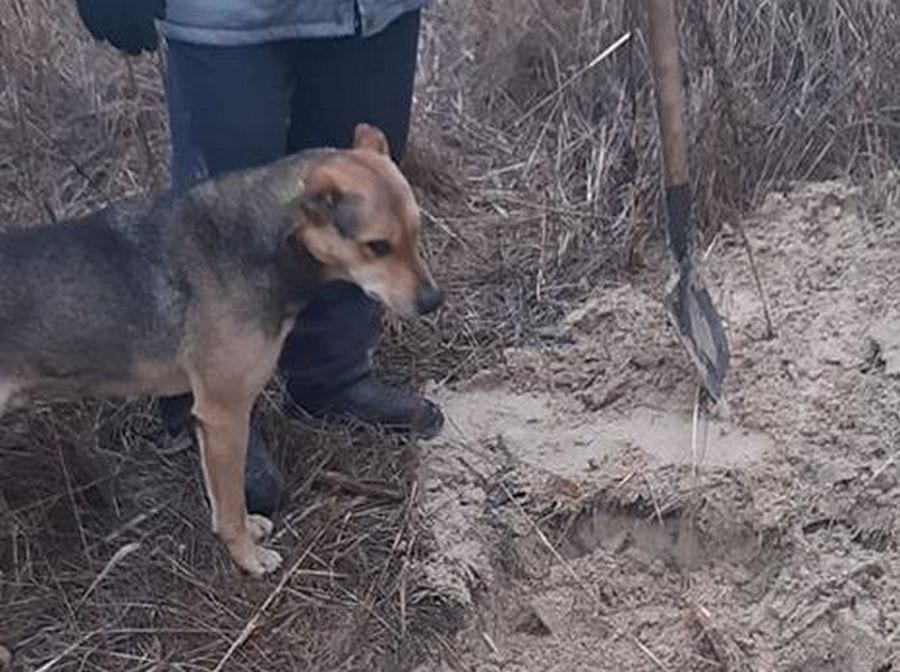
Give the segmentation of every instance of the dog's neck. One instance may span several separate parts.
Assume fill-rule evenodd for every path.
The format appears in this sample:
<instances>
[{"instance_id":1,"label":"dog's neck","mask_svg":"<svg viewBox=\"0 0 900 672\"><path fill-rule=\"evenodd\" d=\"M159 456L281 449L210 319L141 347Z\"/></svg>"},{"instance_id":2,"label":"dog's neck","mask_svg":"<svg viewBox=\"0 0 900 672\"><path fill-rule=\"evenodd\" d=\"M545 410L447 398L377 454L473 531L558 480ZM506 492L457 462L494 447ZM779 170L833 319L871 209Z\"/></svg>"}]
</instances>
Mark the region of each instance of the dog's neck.
<instances>
[{"instance_id":1,"label":"dog's neck","mask_svg":"<svg viewBox=\"0 0 900 672\"><path fill-rule=\"evenodd\" d=\"M278 319L295 316L313 296L317 287L327 280L323 274L323 267L309 252L296 234L296 208L306 186L306 178L317 157L302 154L259 168L232 173L203 183L191 189L178 207L184 235L197 239L199 248L225 248L231 267L214 269L216 273L247 273L268 275L272 317Z\"/></svg>"},{"instance_id":2,"label":"dog's neck","mask_svg":"<svg viewBox=\"0 0 900 672\"><path fill-rule=\"evenodd\" d=\"M314 149L292 155L260 167L231 172L220 177L206 181L194 187L190 192L191 197L219 220L225 222L241 221L246 225L252 225L258 231L280 237L289 232L293 223L289 219L307 187L307 178L312 169L324 158L335 151L327 149Z\"/></svg>"},{"instance_id":3,"label":"dog's neck","mask_svg":"<svg viewBox=\"0 0 900 672\"><path fill-rule=\"evenodd\" d=\"M298 313L310 301L315 290L326 281L321 263L313 257L295 234L292 233L284 237L278 251L277 257L278 275L283 281L284 293L283 299L287 312Z\"/></svg>"},{"instance_id":4,"label":"dog's neck","mask_svg":"<svg viewBox=\"0 0 900 672\"><path fill-rule=\"evenodd\" d=\"M286 200L290 179L280 171L274 172L269 166L251 170L232 173L199 184L190 191L188 197L212 215L215 220L223 225L241 225L254 227L257 232L274 231L282 227L286 216ZM302 180L296 187L298 194L302 189Z\"/></svg>"}]
</instances>

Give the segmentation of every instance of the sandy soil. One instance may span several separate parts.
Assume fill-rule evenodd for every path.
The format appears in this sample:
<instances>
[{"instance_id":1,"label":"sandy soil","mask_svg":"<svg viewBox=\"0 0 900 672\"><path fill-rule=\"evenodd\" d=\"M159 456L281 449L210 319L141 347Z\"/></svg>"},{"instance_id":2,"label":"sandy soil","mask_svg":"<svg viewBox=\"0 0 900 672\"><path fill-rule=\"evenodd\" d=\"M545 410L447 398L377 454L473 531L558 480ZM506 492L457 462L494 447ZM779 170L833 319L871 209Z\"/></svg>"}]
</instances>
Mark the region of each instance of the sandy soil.
<instances>
[{"instance_id":1,"label":"sandy soil","mask_svg":"<svg viewBox=\"0 0 900 672\"><path fill-rule=\"evenodd\" d=\"M728 324L733 354L724 403L694 421L696 380L667 324L654 288L622 287L600 290L534 347L507 351L505 365L452 388L437 389L451 419L446 433L424 450L422 504L431 518L435 549L418 569L438 590L467 607L470 616L454 657L424 668L492 671L667 670L784 670L811 672L883 672L895 668L900 607L900 558L897 554L900 420L900 229L896 210L878 210L870 193L838 183L798 185L773 195L743 224L753 245L776 331L770 339L747 258L736 234L725 234L710 257L709 282Z\"/></svg>"}]
</instances>

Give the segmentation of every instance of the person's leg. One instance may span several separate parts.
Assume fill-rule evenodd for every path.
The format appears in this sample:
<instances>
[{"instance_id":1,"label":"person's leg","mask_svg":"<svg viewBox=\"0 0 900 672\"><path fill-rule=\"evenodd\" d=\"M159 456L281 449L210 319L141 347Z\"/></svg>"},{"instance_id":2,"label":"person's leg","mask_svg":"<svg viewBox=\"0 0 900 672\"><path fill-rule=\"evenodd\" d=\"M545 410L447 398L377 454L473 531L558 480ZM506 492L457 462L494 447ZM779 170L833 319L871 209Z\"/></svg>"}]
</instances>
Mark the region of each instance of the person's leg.
<instances>
[{"instance_id":1,"label":"person's leg","mask_svg":"<svg viewBox=\"0 0 900 672\"><path fill-rule=\"evenodd\" d=\"M199 45L169 40L165 46L167 95L172 145L172 187L178 192L209 176L214 177L228 171L258 166L283 157L288 150L290 111L295 84L289 45L283 42L237 47L222 47Z\"/></svg>"},{"instance_id":2,"label":"person's leg","mask_svg":"<svg viewBox=\"0 0 900 672\"><path fill-rule=\"evenodd\" d=\"M404 152L408 134L419 31L419 11L404 14L378 34L365 38L356 36L330 39L304 40L293 43L298 85L294 96L289 146L292 151L321 146L343 147L350 144L356 124L367 121L385 131L394 159L398 161ZM291 396L298 405L315 414L335 413L429 436L440 430L443 419L437 406L411 393L387 387L372 374L369 354L379 333L380 308L357 287L348 283L333 283L312 301L300 317L284 348L281 363Z\"/></svg>"},{"instance_id":3,"label":"person's leg","mask_svg":"<svg viewBox=\"0 0 900 672\"><path fill-rule=\"evenodd\" d=\"M344 147L351 143L355 126L363 122L378 126L387 136L393 159L398 162L405 151L409 128L415 69L417 57L420 19L420 11L411 11L399 17L381 32L366 38L355 36L330 39L302 40L294 43L298 85L294 95L289 145L292 150L323 146Z\"/></svg>"},{"instance_id":4,"label":"person's leg","mask_svg":"<svg viewBox=\"0 0 900 672\"><path fill-rule=\"evenodd\" d=\"M210 47L170 41L164 45L166 61L166 83L172 150L172 190L176 193L184 191L201 180L232 170L257 166L281 157L287 152L290 108L294 84L284 43L245 47ZM245 481L248 508L253 513L271 514L280 495L280 476L268 453L264 437L257 423L253 421L250 430ZM191 414L193 400L190 394L160 399L161 416L166 431L171 435L193 429Z\"/></svg>"}]
</instances>

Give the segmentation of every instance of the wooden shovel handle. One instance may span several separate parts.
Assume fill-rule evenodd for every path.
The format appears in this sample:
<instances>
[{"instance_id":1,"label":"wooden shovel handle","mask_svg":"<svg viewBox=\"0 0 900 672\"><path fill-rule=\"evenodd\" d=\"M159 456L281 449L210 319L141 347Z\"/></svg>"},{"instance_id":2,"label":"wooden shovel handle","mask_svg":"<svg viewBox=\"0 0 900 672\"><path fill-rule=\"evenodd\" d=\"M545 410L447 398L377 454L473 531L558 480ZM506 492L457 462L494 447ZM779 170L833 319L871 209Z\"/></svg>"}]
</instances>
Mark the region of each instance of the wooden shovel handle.
<instances>
[{"instance_id":1,"label":"wooden shovel handle","mask_svg":"<svg viewBox=\"0 0 900 672\"><path fill-rule=\"evenodd\" d=\"M675 10L675 0L648 0L650 45L657 95L657 106L662 137L665 171L666 187L684 186L688 183L687 136L685 117L685 97L682 82L682 71L679 56L677 29Z\"/></svg>"}]
</instances>

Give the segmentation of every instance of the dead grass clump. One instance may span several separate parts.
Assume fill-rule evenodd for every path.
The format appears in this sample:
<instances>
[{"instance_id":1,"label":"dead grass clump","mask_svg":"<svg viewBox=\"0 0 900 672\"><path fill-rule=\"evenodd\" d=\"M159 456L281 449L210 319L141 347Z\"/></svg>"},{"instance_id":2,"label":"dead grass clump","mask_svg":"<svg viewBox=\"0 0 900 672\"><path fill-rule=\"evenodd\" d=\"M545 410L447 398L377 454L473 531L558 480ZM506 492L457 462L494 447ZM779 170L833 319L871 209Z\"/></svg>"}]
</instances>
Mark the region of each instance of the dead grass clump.
<instances>
[{"instance_id":1,"label":"dead grass clump","mask_svg":"<svg viewBox=\"0 0 900 672\"><path fill-rule=\"evenodd\" d=\"M286 555L286 572L269 582L248 581L236 572L210 531L196 453L186 441L173 443L160 436L153 407L144 405L82 404L41 407L11 414L4 421L0 450L2 506L0 510L0 641L11 645L23 670L51 664L54 670L158 669L171 663L198 669L251 669L365 670L402 669L423 656L436 634L452 629L459 617L452 607L419 589L414 567L423 550L409 487L412 454L400 442L376 433L301 426L272 413L266 413L290 485L289 500L272 544ZM339 472L350 483L368 484L370 490L400 492L403 501L356 492L320 475L324 471Z\"/></svg>"},{"instance_id":2,"label":"dead grass clump","mask_svg":"<svg viewBox=\"0 0 900 672\"><path fill-rule=\"evenodd\" d=\"M473 243L482 249L496 241L497 257L525 275L526 305L564 300L583 278L598 283L613 270L639 261L648 254L647 242L654 234L660 187L657 129L641 4L598 0L475 2L438 2L427 36L422 87L432 100L425 110L467 155L474 170L466 191L482 220L483 239ZM900 97L894 84L900 56L894 46L900 20L897 4L879 0L759 3L748 0L692 0L679 4L689 101L697 214L707 238L740 211L757 203L763 194L781 181L876 175L900 159ZM590 66L604 49L631 30L634 39L603 62Z\"/></svg>"},{"instance_id":3,"label":"dead grass clump","mask_svg":"<svg viewBox=\"0 0 900 672\"><path fill-rule=\"evenodd\" d=\"M74 3L46 3L11 0L0 9L0 212L3 224L28 225L79 214L125 196L143 193L162 180L167 149L162 87L154 59L127 60L92 43L75 16Z\"/></svg>"}]
</instances>

